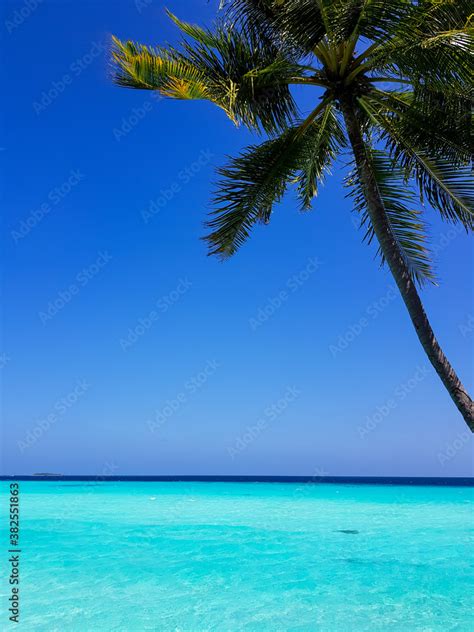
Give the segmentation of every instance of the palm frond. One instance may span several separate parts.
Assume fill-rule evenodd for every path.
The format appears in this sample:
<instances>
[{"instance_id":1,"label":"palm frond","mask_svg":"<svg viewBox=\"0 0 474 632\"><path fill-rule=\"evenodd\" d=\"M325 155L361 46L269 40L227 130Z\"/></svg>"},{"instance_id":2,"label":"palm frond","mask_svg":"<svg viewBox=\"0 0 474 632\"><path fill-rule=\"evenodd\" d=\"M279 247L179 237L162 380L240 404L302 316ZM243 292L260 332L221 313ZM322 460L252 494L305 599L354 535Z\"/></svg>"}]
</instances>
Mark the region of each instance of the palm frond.
<instances>
[{"instance_id":1,"label":"palm frond","mask_svg":"<svg viewBox=\"0 0 474 632\"><path fill-rule=\"evenodd\" d=\"M315 47L325 36L337 42L342 42L355 32L366 39L385 39L409 12L411 3L405 0L328 0L222 0L221 6L226 9L229 19L238 21L247 29L279 45L296 47L302 53L313 52Z\"/></svg>"},{"instance_id":2,"label":"palm frond","mask_svg":"<svg viewBox=\"0 0 474 632\"><path fill-rule=\"evenodd\" d=\"M180 19L169 10L165 9L167 15L175 24L179 28L181 32L202 44L209 47L212 47L216 45L216 38L213 33L206 29L194 24L191 24Z\"/></svg>"},{"instance_id":3,"label":"palm frond","mask_svg":"<svg viewBox=\"0 0 474 632\"><path fill-rule=\"evenodd\" d=\"M418 186L421 202L425 199L431 206L437 210L445 220L455 223L461 222L466 229L474 229L474 181L470 162L455 163L449 158L444 157L438 152L433 154L427 146L418 146L416 142L419 138L413 138L410 133L410 128L406 129L401 121L385 116L374 108L367 97L360 98L360 103L369 114L374 124L379 127L382 137L392 157L403 170L406 183L412 178Z\"/></svg>"},{"instance_id":4,"label":"palm frond","mask_svg":"<svg viewBox=\"0 0 474 632\"><path fill-rule=\"evenodd\" d=\"M228 165L218 170L221 177L214 200L215 209L206 225L213 231L205 238L210 247L210 253L225 258L235 253L248 237L252 228L258 223L268 223L274 206L282 197L290 183L298 182L298 192L304 208L308 208L312 199L317 192L318 186L343 140L343 132L333 104L327 104L310 124L303 123L290 128L277 138L269 140L257 146L250 146L240 156L231 159Z\"/></svg>"},{"instance_id":5,"label":"palm frond","mask_svg":"<svg viewBox=\"0 0 474 632\"><path fill-rule=\"evenodd\" d=\"M143 89L154 89L171 98L208 99L223 109L233 122L243 124L252 129L273 133L286 127L296 114L296 105L289 88L289 83L305 74L304 68L281 54L276 49L237 29L226 29L218 23L213 32L186 23L171 15L173 20L192 41L182 40L180 48L154 48L114 39L113 57L115 82L122 86Z\"/></svg>"},{"instance_id":6,"label":"palm frond","mask_svg":"<svg viewBox=\"0 0 474 632\"><path fill-rule=\"evenodd\" d=\"M451 160L453 164L462 166L469 163L473 151L472 134L472 117L470 100L460 96L425 88L420 93L415 86L414 90L397 91L371 90L363 99L363 103L369 103L379 116L386 119L388 125L398 129L400 136L409 139L411 143L435 156Z\"/></svg>"},{"instance_id":7,"label":"palm frond","mask_svg":"<svg viewBox=\"0 0 474 632\"><path fill-rule=\"evenodd\" d=\"M405 19L409 13L411 3L404 0L335 0L326 0L331 13L333 29L338 34L338 39L345 40L353 34L357 34L366 41L372 42L376 41L383 42L394 33L401 20Z\"/></svg>"},{"instance_id":8,"label":"palm frond","mask_svg":"<svg viewBox=\"0 0 474 632\"><path fill-rule=\"evenodd\" d=\"M242 25L245 31L276 47L280 50L284 50L291 55L302 55L313 52L315 47L326 34L326 27L321 10L321 2L317 0L223 0L221 4L225 10L229 21Z\"/></svg>"},{"instance_id":9,"label":"palm frond","mask_svg":"<svg viewBox=\"0 0 474 632\"><path fill-rule=\"evenodd\" d=\"M472 23L473 6L470 0L448 0L436 2L432 0L421 0L417 3L407 2L410 6L404 17L400 19L390 36L372 51L364 64L364 68L388 69L412 79L414 83L431 86L441 91L448 86L450 90L457 89L467 94L472 88L472 78L474 70L474 31Z\"/></svg>"},{"instance_id":10,"label":"palm frond","mask_svg":"<svg viewBox=\"0 0 474 632\"><path fill-rule=\"evenodd\" d=\"M388 220L392 234L397 243L412 279L420 285L427 281L435 282L429 251L426 246L426 232L420 211L416 209L417 197L406 185L403 171L395 165L388 155L381 151L367 148L367 155ZM355 167L346 180L346 184L351 190L349 194L353 201L355 210L359 213L361 220L361 225L366 230L364 238L370 244L374 238L375 234L368 211L365 192ZM384 259L379 246L378 252L383 264Z\"/></svg>"},{"instance_id":11,"label":"palm frond","mask_svg":"<svg viewBox=\"0 0 474 632\"><path fill-rule=\"evenodd\" d=\"M147 47L130 41L122 42L113 36L112 58L114 65L114 82L123 87L138 89L157 90L165 96L176 98L189 98L202 99L209 98L209 94L206 79L202 72L176 51Z\"/></svg>"},{"instance_id":12,"label":"palm frond","mask_svg":"<svg viewBox=\"0 0 474 632\"><path fill-rule=\"evenodd\" d=\"M301 147L300 174L297 179L298 185L298 195L301 201L302 210L310 210L313 199L317 195L319 186L323 183L325 174L330 172L331 165L340 150L345 144L345 135L335 106L332 102L326 106L314 121L311 132L312 136L310 141Z\"/></svg>"},{"instance_id":13,"label":"palm frond","mask_svg":"<svg viewBox=\"0 0 474 632\"><path fill-rule=\"evenodd\" d=\"M398 141L392 148L392 154L397 162L403 167L406 179L413 177L419 186L420 194L431 206L439 211L442 217L454 223L461 222L466 229L474 230L474 180L471 166L461 167L453 165L451 161L431 157L425 152L416 149L406 144L402 147Z\"/></svg>"}]
</instances>

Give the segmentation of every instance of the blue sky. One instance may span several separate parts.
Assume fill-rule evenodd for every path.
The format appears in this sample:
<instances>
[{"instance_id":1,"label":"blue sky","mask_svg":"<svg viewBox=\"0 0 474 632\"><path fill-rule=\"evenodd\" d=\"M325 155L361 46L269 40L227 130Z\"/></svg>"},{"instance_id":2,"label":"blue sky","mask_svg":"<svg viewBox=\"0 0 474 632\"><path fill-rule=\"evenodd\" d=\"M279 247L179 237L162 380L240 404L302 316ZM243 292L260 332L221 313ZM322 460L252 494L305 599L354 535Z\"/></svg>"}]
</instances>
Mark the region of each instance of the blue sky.
<instances>
[{"instance_id":1,"label":"blue sky","mask_svg":"<svg viewBox=\"0 0 474 632\"><path fill-rule=\"evenodd\" d=\"M0 157L3 162L3 303L1 357L3 440L1 473L167 474L472 475L472 443L463 421L424 356L390 275L374 259L374 249L364 244L342 187L343 165L338 165L309 214L300 214L291 193L277 209L269 226L259 228L235 258L223 264L207 256L201 237L216 166L254 139L246 130L236 129L220 110L207 103L158 100L151 93L119 89L110 82L106 50L111 33L150 44L176 41L177 31L165 15L162 1L74 2L44 0L2 4L3 82L11 99L4 100ZM430 231L441 287L425 289L422 296L442 346L467 386L472 389L472 344L474 339L472 241L429 212ZM167 6L184 19L206 22L215 14L215 1L168 1ZM302 109L309 107L308 94L300 93Z\"/></svg>"}]
</instances>

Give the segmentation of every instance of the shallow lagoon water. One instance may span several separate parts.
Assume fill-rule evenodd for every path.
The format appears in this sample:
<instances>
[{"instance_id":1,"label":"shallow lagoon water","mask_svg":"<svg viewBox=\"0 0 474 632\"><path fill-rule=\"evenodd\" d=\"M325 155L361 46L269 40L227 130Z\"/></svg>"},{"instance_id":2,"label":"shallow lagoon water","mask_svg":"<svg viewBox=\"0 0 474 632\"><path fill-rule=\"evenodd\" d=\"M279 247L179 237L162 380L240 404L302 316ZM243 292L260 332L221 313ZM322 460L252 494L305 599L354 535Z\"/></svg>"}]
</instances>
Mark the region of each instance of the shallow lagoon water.
<instances>
[{"instance_id":1,"label":"shallow lagoon water","mask_svg":"<svg viewBox=\"0 0 474 632\"><path fill-rule=\"evenodd\" d=\"M474 596L474 488L452 487L283 483L165 482L21 482L21 623L17 629L39 632L160 630L175 632L218 630L279 631L429 631L472 630ZM2 505L2 542L7 543L5 501ZM3 614L9 587L2 578L1 595ZM6 499L9 482L1 482L2 497Z\"/></svg>"}]
</instances>

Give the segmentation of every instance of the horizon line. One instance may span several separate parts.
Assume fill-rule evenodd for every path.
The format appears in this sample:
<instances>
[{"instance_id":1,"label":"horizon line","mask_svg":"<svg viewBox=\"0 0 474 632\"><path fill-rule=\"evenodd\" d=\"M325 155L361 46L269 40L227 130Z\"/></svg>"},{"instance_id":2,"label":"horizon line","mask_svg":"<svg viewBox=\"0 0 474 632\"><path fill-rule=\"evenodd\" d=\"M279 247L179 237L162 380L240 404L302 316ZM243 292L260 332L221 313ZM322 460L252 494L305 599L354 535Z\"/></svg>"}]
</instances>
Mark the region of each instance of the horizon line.
<instances>
[{"instance_id":1,"label":"horizon line","mask_svg":"<svg viewBox=\"0 0 474 632\"><path fill-rule=\"evenodd\" d=\"M43 472L34 474L18 474L0 475L0 481L16 480L21 481L60 481L131 482L260 482L303 483L307 484L332 483L348 484L352 483L367 484L400 484L446 486L465 486L474 487L474 477L468 476L451 476L447 477L431 476L354 476L342 475L338 476L290 475L185 475L178 474L170 475L141 475L137 474L125 475L75 474L48 473Z\"/></svg>"}]
</instances>

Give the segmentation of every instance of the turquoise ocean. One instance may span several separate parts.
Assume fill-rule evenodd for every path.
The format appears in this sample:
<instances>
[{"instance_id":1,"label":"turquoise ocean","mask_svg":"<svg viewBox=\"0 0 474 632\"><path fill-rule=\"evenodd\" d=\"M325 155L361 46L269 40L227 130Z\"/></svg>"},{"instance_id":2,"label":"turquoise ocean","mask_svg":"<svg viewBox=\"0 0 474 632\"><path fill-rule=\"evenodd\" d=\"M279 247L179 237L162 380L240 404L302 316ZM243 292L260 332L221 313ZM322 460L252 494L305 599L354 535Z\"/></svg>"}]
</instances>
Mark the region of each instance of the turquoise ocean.
<instances>
[{"instance_id":1,"label":"turquoise ocean","mask_svg":"<svg viewBox=\"0 0 474 632\"><path fill-rule=\"evenodd\" d=\"M367 631L472 631L474 627L474 487L240 482L101 482L55 481L20 482L21 540L20 586L21 624L9 624L6 613L9 588L3 571L1 577L2 629L41 632L173 631ZM2 570L8 567L7 505L9 482L1 481Z\"/></svg>"}]
</instances>

